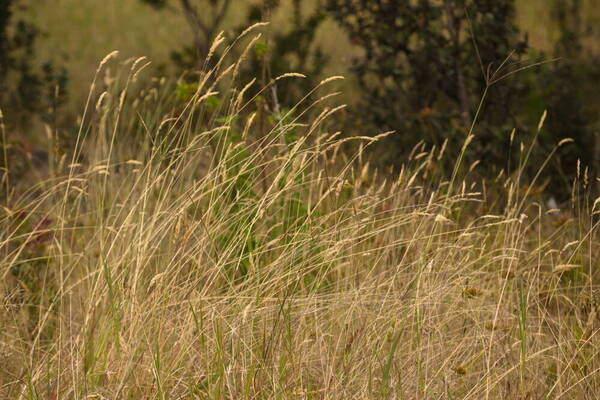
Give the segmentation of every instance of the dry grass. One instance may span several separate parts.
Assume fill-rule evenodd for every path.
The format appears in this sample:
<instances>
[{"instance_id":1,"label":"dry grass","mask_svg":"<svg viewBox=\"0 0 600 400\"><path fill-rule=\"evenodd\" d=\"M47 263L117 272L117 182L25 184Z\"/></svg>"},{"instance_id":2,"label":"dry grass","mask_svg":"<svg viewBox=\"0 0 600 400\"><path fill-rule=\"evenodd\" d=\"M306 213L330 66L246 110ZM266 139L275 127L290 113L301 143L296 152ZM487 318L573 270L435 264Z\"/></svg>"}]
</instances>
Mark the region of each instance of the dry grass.
<instances>
[{"instance_id":1,"label":"dry grass","mask_svg":"<svg viewBox=\"0 0 600 400\"><path fill-rule=\"evenodd\" d=\"M361 399L374 398L425 399L592 398L599 392L598 323L594 301L597 237L591 207L576 199L569 210L548 210L516 176L485 186L435 180L437 152L418 150L399 176L379 178L362 159L362 150L372 139L354 138L364 145L350 155L342 149L344 140L328 131L329 99L313 102L330 82L323 82L309 101L299 104L294 114L269 121L264 112L249 113L256 102L233 87L242 87L224 62L201 78L197 92L185 102L175 102L161 82L143 92L134 92L135 76L146 61L130 61L115 69L113 59L106 59L98 72L73 156L55 155L48 178L33 187L5 180L8 199L1 219L0 312L0 397L10 399L264 399ZM219 87L221 102L208 95Z\"/></svg>"}]
</instances>

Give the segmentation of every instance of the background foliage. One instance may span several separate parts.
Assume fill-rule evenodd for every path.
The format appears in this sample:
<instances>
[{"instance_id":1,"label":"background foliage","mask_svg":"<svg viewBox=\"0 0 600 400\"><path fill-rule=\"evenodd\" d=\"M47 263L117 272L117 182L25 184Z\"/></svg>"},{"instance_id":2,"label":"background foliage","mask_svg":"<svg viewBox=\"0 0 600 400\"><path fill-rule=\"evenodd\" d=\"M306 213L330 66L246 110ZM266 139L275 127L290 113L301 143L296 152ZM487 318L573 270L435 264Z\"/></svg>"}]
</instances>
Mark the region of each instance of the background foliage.
<instances>
[{"instance_id":1,"label":"background foliage","mask_svg":"<svg viewBox=\"0 0 600 400\"><path fill-rule=\"evenodd\" d=\"M36 41L42 33L39 28L14 15L15 8L25 6L18 0L0 0L0 104L5 114L13 118L19 118L21 123L27 122L30 113L40 114L47 120L57 105L61 102L67 82L65 73L63 69L58 69L48 62L42 62L41 67L37 67L39 62L35 57L35 49Z\"/></svg>"},{"instance_id":2,"label":"background foliage","mask_svg":"<svg viewBox=\"0 0 600 400\"><path fill-rule=\"evenodd\" d=\"M544 3L551 41L541 43L539 33L530 41L527 34L534 29L517 18L517 10L533 9L533 5L513 1L431 0L389 2L383 1L327 0L302 2L298 0L236 2L225 0L137 0L137 9L129 1L126 6L158 30L167 29L176 40L165 46L171 61L161 63L156 73L184 77L179 92L193 87L212 41L221 30L231 38L256 21L273 20L249 55L239 80L246 83L256 76L258 82L251 90L286 72L303 72L309 79L282 81L259 97L265 113L274 115L289 109L327 73L344 74L349 78L345 90L353 118L342 120L347 134L369 134L390 129L398 132L374 150L374 158L379 165L399 166L417 143L434 146L456 156L473 121L483 93L488 90L475 127L476 138L466 155L470 163L483 160L478 170L485 177L497 176L502 170L509 175L519 163L513 148L532 141L537 121L545 109L549 112L547 132L537 140L544 149L530 165L537 166L559 141L568 137L576 139L574 144L560 148L547 171L551 178L548 187L555 193L567 193L578 164L597 169L598 126L596 93L598 89L597 33L587 2L579 0L554 0ZM12 107L25 123L27 113L47 114L55 87L64 86L66 76L34 54L45 49L34 46L40 32L29 22L14 22L11 16L18 2L3 0L3 16L2 81L13 86L3 91L3 108ZM78 8L87 13L93 9L83 2ZM79 70L72 71L79 86ZM75 102L80 108L83 98ZM241 54L232 52L231 59ZM74 111L64 110L65 116Z\"/></svg>"}]
</instances>

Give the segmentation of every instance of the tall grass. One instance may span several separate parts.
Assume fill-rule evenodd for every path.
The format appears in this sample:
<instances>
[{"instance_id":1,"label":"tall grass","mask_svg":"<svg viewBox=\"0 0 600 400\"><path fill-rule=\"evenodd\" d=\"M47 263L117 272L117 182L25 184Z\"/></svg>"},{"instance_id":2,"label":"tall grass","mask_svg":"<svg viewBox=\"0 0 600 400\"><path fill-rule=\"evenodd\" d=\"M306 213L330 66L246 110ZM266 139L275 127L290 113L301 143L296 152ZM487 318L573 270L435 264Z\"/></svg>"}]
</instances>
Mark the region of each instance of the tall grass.
<instances>
[{"instance_id":1,"label":"tall grass","mask_svg":"<svg viewBox=\"0 0 600 400\"><path fill-rule=\"evenodd\" d=\"M363 159L365 147L384 136L344 138L331 130L328 118L338 110L325 90L336 78L326 80L286 115L267 110L260 94L273 89L279 79L303 79L299 74L288 74L260 89L237 81L238 59L228 64L227 46L193 86L180 86L177 100L163 79L142 90L138 81L146 60L129 60L115 70L114 54L104 59L97 71L73 154L56 156L46 179L34 185L5 180L7 191L1 224L0 397L10 399L121 399L394 398L401 399L592 398L599 392L598 323L595 310L598 238L592 203L575 195L570 208L548 210L534 186L526 187L517 171L489 184L469 184L467 180L446 181L436 165L443 152L418 148L399 174L376 174ZM582 170L577 187L584 187L590 179ZM225 46L220 36L214 46ZM524 162L529 149L521 149Z\"/></svg>"}]
</instances>

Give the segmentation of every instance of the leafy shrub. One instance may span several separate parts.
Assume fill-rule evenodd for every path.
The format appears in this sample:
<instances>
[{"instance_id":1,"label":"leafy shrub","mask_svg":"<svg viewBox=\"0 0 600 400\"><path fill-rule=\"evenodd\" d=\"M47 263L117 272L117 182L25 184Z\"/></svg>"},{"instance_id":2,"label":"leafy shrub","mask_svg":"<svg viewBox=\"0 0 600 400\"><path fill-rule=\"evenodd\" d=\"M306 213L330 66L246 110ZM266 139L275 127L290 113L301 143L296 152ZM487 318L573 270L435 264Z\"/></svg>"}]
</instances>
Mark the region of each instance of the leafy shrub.
<instances>
[{"instance_id":1,"label":"leafy shrub","mask_svg":"<svg viewBox=\"0 0 600 400\"><path fill-rule=\"evenodd\" d=\"M451 0L436 2L327 0L327 9L348 33L353 42L364 50L364 57L355 60L354 71L360 85L362 99L362 122L377 127L397 130L396 145L387 148L385 156L396 164L414 144L422 140L440 147L446 138L460 145L473 120L481 95L489 84L506 72L505 67L520 60L527 46L514 22L513 0L491 1ZM505 147L517 104L514 100L517 93L514 83L504 84L488 96L483 119L478 125L479 142L474 155L504 159Z\"/></svg>"}]
</instances>

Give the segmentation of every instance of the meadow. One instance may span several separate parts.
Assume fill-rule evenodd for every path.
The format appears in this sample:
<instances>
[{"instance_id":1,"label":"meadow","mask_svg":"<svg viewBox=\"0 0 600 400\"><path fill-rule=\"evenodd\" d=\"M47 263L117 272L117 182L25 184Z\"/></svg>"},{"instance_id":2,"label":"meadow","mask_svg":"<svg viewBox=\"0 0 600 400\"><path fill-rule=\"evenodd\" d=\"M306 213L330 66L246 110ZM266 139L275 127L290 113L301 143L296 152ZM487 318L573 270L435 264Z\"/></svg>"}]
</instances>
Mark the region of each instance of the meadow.
<instances>
[{"instance_id":1,"label":"meadow","mask_svg":"<svg viewBox=\"0 0 600 400\"><path fill-rule=\"evenodd\" d=\"M26 177L3 174L0 222L0 399L417 399L594 399L600 391L598 256L600 199L594 200L591 189L599 180L579 165L569 201L558 204L545 193L541 173L526 181L523 173L551 116L543 113L526 146L513 146L519 165L492 180L478 180L477 169L487 160L465 165L463 157L477 138L476 121L464 137L461 152L448 172L444 147L431 149L419 143L398 171L375 169L367 156L369 147L395 133L383 132L367 135L342 135L334 116L347 111L337 88L343 76L324 77L293 109L268 116L259 105L261 95L283 81L306 79L295 71L274 78L263 87L238 79L245 58L229 59L233 48L251 49L258 39L258 26L252 26L237 39L218 36L196 86L175 90L169 78L150 78L150 60L111 52L96 66L80 70L90 76L82 102L73 152L60 153L57 134L50 125L36 140L48 149L48 168L39 168L32 156Z\"/></svg>"}]
</instances>

